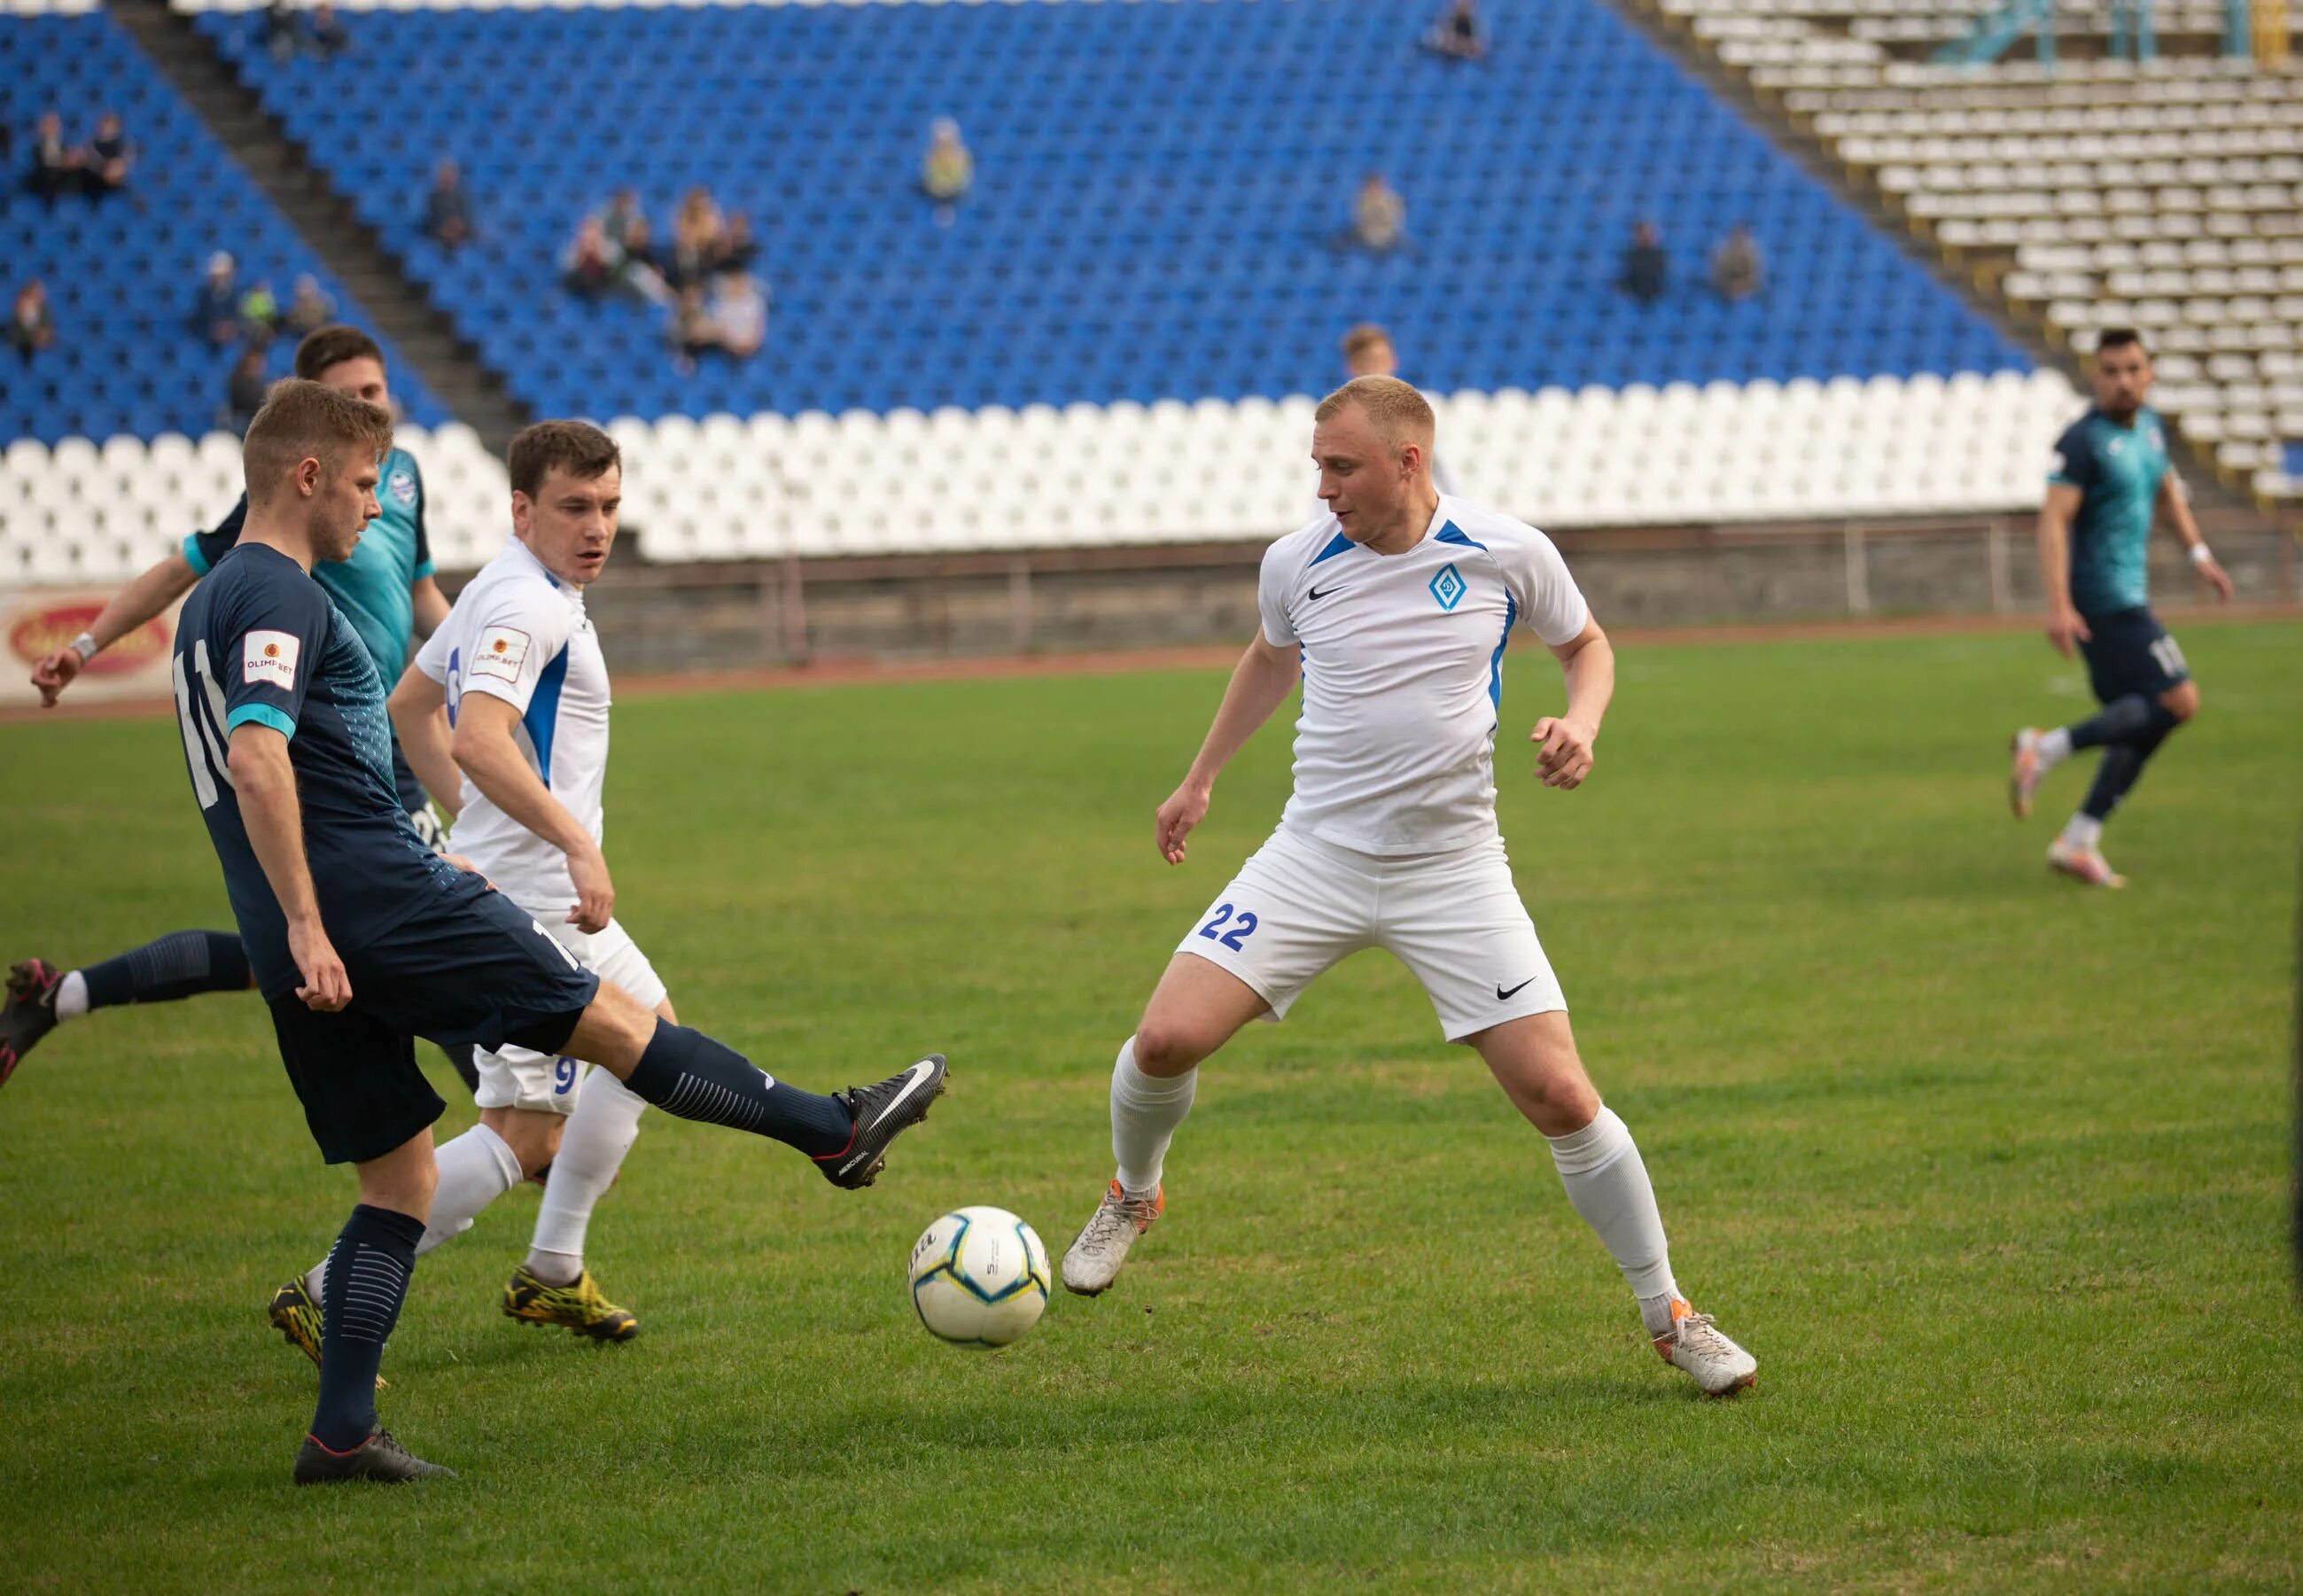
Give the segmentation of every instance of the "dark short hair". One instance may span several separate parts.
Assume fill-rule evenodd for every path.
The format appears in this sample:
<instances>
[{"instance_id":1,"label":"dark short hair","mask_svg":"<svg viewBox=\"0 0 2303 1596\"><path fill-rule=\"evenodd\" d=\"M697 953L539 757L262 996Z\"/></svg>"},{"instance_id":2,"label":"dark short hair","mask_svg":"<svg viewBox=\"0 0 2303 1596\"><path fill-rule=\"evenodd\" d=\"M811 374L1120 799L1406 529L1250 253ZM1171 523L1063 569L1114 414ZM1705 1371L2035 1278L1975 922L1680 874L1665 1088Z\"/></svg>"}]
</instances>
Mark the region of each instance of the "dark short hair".
<instances>
[{"instance_id":1,"label":"dark short hair","mask_svg":"<svg viewBox=\"0 0 2303 1596\"><path fill-rule=\"evenodd\" d=\"M2122 326L2105 329L2099 334L2096 345L2096 353L2132 346L2141 349L2147 358L2149 351L2140 333L2133 327Z\"/></svg>"},{"instance_id":2,"label":"dark short hair","mask_svg":"<svg viewBox=\"0 0 2303 1596\"><path fill-rule=\"evenodd\" d=\"M372 461L392 445L392 418L387 410L311 380L291 376L274 384L243 438L243 467L250 505L268 502L284 475L305 458L319 458L333 476L347 460L362 452Z\"/></svg>"},{"instance_id":3,"label":"dark short hair","mask_svg":"<svg viewBox=\"0 0 2303 1596\"><path fill-rule=\"evenodd\" d=\"M554 467L583 480L595 479L612 469L620 469L620 450L613 439L598 426L580 420L561 419L536 423L517 433L507 450L508 471L513 491L533 497Z\"/></svg>"},{"instance_id":4,"label":"dark short hair","mask_svg":"<svg viewBox=\"0 0 2303 1596\"><path fill-rule=\"evenodd\" d=\"M370 357L384 365L384 352L371 335L358 327L339 324L316 328L298 344L293 363L294 376L306 380L318 380L323 373L347 360Z\"/></svg>"},{"instance_id":5,"label":"dark short hair","mask_svg":"<svg viewBox=\"0 0 2303 1596\"><path fill-rule=\"evenodd\" d=\"M1389 334L1381 325L1371 323L1362 323L1352 327L1341 340L1341 350L1347 359L1355 358L1379 344L1388 345L1391 342Z\"/></svg>"}]
</instances>

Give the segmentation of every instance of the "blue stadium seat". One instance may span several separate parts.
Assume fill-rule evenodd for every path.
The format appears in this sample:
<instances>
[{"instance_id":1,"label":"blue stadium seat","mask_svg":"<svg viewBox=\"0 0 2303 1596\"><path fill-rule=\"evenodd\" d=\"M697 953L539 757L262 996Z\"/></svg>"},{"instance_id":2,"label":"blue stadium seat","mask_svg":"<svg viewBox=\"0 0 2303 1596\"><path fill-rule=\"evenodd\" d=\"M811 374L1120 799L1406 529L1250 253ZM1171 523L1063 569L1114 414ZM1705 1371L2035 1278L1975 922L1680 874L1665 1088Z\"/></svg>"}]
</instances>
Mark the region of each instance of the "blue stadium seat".
<instances>
[{"instance_id":1,"label":"blue stadium seat","mask_svg":"<svg viewBox=\"0 0 2303 1596\"><path fill-rule=\"evenodd\" d=\"M94 200L74 194L47 204L23 189L19 169L7 172L0 190L0 233L8 239L6 295L34 276L48 289L58 342L30 363L0 359L0 435L41 438L207 432L222 401L233 351L211 350L190 326L193 293L207 255L221 248L237 257L242 286L268 280L284 301L298 274L312 273L343 309L358 315L294 231L228 156L121 28L105 14L0 16L0 112L21 156L42 112L56 109L74 141L86 139L102 109L117 109L139 151L128 194ZM447 413L403 364L393 371L394 397L418 425L437 425ZM288 372L292 342L283 339L270 352L274 376Z\"/></svg>"}]
</instances>

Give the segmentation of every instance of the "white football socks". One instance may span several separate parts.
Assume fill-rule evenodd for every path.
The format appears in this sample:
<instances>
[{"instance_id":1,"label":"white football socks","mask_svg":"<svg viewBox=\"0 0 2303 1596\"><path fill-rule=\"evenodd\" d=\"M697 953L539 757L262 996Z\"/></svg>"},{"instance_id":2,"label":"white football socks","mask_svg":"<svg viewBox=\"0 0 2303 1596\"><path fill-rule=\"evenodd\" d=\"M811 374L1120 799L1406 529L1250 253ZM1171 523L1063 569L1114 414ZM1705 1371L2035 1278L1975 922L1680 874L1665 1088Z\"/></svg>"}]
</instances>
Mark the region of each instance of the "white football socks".
<instances>
[{"instance_id":1,"label":"white football socks","mask_svg":"<svg viewBox=\"0 0 2303 1596\"><path fill-rule=\"evenodd\" d=\"M2069 729L2061 727L2041 733L2035 746L2044 769L2052 768L2070 756L2073 749Z\"/></svg>"},{"instance_id":2,"label":"white football socks","mask_svg":"<svg viewBox=\"0 0 2303 1596\"><path fill-rule=\"evenodd\" d=\"M486 1125L477 1124L436 1149L437 1182L428 1224L416 1248L418 1257L469 1228L478 1212L524 1178L518 1158L508 1144ZM304 1276L306 1288L316 1302L325 1302L326 1261L325 1257Z\"/></svg>"},{"instance_id":3,"label":"white football socks","mask_svg":"<svg viewBox=\"0 0 2303 1596\"><path fill-rule=\"evenodd\" d=\"M1649 1178L1628 1128L1612 1110L1602 1106L1592 1122L1579 1131L1547 1139L1571 1204L1607 1246L1640 1302L1642 1319L1651 1335L1666 1334L1671 1327L1670 1304L1678 1294L1670 1268L1666 1239Z\"/></svg>"},{"instance_id":4,"label":"white football socks","mask_svg":"<svg viewBox=\"0 0 2303 1596\"><path fill-rule=\"evenodd\" d=\"M1135 1061L1135 1038L1131 1035L1117 1055L1109 1095L1113 1147L1120 1186L1130 1195L1149 1196L1160 1186L1165 1156L1176 1131L1189 1112L1195 1094L1196 1068L1174 1078L1153 1077L1140 1071Z\"/></svg>"},{"instance_id":5,"label":"white football socks","mask_svg":"<svg viewBox=\"0 0 2303 1596\"><path fill-rule=\"evenodd\" d=\"M438 1179L426 1229L416 1249L418 1257L471 1227L475 1216L496 1197L511 1189L524 1178L519 1158L499 1135L483 1123L440 1146L435 1155Z\"/></svg>"},{"instance_id":6,"label":"white football socks","mask_svg":"<svg viewBox=\"0 0 2303 1596\"><path fill-rule=\"evenodd\" d=\"M637 1134L639 1120L648 1104L605 1069L590 1068L551 1167L526 1266L547 1285L571 1285L582 1273L586 1231L593 1209L610 1186Z\"/></svg>"},{"instance_id":7,"label":"white football socks","mask_svg":"<svg viewBox=\"0 0 2303 1596\"><path fill-rule=\"evenodd\" d=\"M2071 848L2085 850L2093 850L2098 846L2104 827L2104 822L2083 813L2074 813L2067 822L2062 832L2062 840Z\"/></svg>"},{"instance_id":8,"label":"white football socks","mask_svg":"<svg viewBox=\"0 0 2303 1596\"><path fill-rule=\"evenodd\" d=\"M52 1011L58 1021L82 1017L89 1011L89 1003L86 978L80 970L72 970L60 980L52 1006Z\"/></svg>"}]
</instances>

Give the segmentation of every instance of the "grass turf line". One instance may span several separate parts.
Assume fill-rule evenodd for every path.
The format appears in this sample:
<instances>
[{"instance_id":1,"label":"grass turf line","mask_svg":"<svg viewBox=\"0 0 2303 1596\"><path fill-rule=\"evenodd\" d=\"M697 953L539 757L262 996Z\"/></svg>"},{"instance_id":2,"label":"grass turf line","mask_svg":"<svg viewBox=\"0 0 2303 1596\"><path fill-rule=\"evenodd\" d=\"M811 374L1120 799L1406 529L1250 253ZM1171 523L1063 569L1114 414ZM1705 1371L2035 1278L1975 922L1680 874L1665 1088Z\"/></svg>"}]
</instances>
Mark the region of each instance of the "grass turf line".
<instances>
[{"instance_id":1,"label":"grass turf line","mask_svg":"<svg viewBox=\"0 0 2303 1596\"><path fill-rule=\"evenodd\" d=\"M2004 817L2002 745L2012 726L2081 711L2083 678L2029 638L1987 636L1633 652L1586 790L1541 793L1520 738L1558 698L1548 658L1511 655L1499 762L1505 832L1600 1087L1633 1128L1659 1187L1682 1281L1763 1360L1753 1398L1707 1405L1647 1351L1619 1277L1567 1208L1541 1146L1388 959L1362 954L1211 1064L1170 1163L1169 1214L1105 1298L1060 1298L1026 1341L992 1356L944 1349L917 1330L901 1288L909 1242L942 1209L974 1201L1017 1208L1060 1253L1106 1178L1108 1064L1172 945L1274 820L1287 783L1285 727L1266 730L1228 775L1182 870L1156 862L1150 827L1220 690L1210 673L864 687L654 699L618 711L608 840L623 917L666 976L684 1016L810 1086L873 1080L932 1045L954 1056L955 1090L869 1193L841 1195L780 1149L654 1115L592 1230L595 1267L645 1332L613 1349L515 1327L494 1306L534 1214L524 1187L423 1263L387 1360L386 1423L466 1477L421 1492L293 1492L285 1481L312 1381L261 1319L268 1288L318 1255L350 1203L347 1181L317 1165L252 999L104 1013L51 1036L0 1097L0 1268L10 1311L0 1380L0 1587L523 1590L647 1583L796 1591L1464 1589L2291 1589L2303 1575L2303 1414L2282 1220L2303 627L2201 628L2187 638L2206 709L2165 748L2105 840L2131 889L2092 895L2048 879L2040 850L2086 782L2084 760L2055 775L2030 826ZM176 926L230 923L167 721L0 727L13 789L5 954L89 960Z\"/></svg>"}]
</instances>

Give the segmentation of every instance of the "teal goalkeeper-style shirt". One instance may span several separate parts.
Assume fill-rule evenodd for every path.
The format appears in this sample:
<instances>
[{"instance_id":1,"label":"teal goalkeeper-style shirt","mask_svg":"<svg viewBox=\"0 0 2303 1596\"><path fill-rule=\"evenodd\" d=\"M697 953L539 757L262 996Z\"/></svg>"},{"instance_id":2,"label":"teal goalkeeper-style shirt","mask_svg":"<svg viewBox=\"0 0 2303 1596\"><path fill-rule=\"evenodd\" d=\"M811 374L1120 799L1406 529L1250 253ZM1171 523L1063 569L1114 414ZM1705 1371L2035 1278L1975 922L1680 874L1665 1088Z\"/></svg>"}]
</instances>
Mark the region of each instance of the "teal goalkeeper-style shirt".
<instances>
[{"instance_id":1,"label":"teal goalkeeper-style shirt","mask_svg":"<svg viewBox=\"0 0 2303 1596\"><path fill-rule=\"evenodd\" d=\"M343 562L318 562L311 573L341 610L365 646L387 692L398 682L407 658L413 626L412 584L434 573L426 530L424 483L414 458L395 447L383 458L376 494L381 513L364 528L351 556ZM246 495L215 529L186 537L182 553L197 576L204 577L237 542L245 521L247 502Z\"/></svg>"},{"instance_id":2,"label":"teal goalkeeper-style shirt","mask_svg":"<svg viewBox=\"0 0 2303 1596\"><path fill-rule=\"evenodd\" d=\"M2147 603L2147 551L2158 493L2170 468L2165 426L2159 414L2147 407L2139 410L2130 426L2120 426L2098 409L2092 409L2061 436L2050 483L2079 487L2082 499L2071 528L2069 578L2071 601L2083 616L2097 616L2145 606Z\"/></svg>"}]
</instances>

